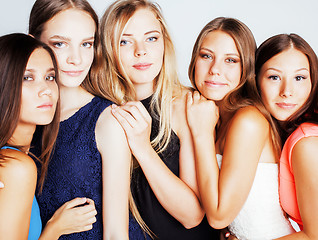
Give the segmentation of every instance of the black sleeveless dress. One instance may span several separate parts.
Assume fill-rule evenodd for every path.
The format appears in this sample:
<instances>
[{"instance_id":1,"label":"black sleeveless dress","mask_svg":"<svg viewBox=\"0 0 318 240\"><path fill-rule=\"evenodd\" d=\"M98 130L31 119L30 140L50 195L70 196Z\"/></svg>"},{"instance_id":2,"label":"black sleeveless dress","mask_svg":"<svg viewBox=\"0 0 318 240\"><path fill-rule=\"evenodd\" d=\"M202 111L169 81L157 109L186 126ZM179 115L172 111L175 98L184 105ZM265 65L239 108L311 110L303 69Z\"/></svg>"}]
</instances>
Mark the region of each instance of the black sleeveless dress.
<instances>
[{"instance_id":1,"label":"black sleeveless dress","mask_svg":"<svg viewBox=\"0 0 318 240\"><path fill-rule=\"evenodd\" d=\"M192 240L219 239L219 231L210 227L205 217L200 225L191 229L187 229L167 212L160 204L153 192L141 168L139 167L134 170L131 185L132 193L141 216L147 225L155 234L160 240ZM179 160L180 142L178 136L172 131L171 139L166 149L159 155L162 160L173 173L177 176L179 176ZM150 112L150 105L151 97L150 97L142 101L142 102L152 117L151 141L158 134L159 126L158 116Z\"/></svg>"}]
</instances>

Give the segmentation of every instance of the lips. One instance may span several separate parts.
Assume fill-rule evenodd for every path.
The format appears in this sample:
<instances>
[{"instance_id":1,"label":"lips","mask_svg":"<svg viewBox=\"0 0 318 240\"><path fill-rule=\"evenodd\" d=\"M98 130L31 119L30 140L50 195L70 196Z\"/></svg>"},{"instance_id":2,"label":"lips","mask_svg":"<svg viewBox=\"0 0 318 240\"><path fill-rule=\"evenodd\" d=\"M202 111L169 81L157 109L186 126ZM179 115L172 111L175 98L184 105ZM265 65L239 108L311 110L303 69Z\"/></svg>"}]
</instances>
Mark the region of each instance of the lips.
<instances>
[{"instance_id":1,"label":"lips","mask_svg":"<svg viewBox=\"0 0 318 240\"><path fill-rule=\"evenodd\" d=\"M53 105L52 103L44 103L44 104L37 106L37 108L42 109L50 109L54 106Z\"/></svg>"},{"instance_id":2,"label":"lips","mask_svg":"<svg viewBox=\"0 0 318 240\"><path fill-rule=\"evenodd\" d=\"M296 107L297 104L288 103L282 102L278 102L280 103L276 103L277 106L284 109L291 109L295 107Z\"/></svg>"},{"instance_id":3,"label":"lips","mask_svg":"<svg viewBox=\"0 0 318 240\"><path fill-rule=\"evenodd\" d=\"M205 84L211 87L223 87L227 85L228 84L217 81L205 81Z\"/></svg>"},{"instance_id":4,"label":"lips","mask_svg":"<svg viewBox=\"0 0 318 240\"><path fill-rule=\"evenodd\" d=\"M151 67L152 64L150 63L140 63L133 65L134 68L138 70L146 70Z\"/></svg>"},{"instance_id":5,"label":"lips","mask_svg":"<svg viewBox=\"0 0 318 240\"><path fill-rule=\"evenodd\" d=\"M73 77L77 77L81 75L83 73L82 69L81 71L61 71L64 73L69 76Z\"/></svg>"}]
</instances>

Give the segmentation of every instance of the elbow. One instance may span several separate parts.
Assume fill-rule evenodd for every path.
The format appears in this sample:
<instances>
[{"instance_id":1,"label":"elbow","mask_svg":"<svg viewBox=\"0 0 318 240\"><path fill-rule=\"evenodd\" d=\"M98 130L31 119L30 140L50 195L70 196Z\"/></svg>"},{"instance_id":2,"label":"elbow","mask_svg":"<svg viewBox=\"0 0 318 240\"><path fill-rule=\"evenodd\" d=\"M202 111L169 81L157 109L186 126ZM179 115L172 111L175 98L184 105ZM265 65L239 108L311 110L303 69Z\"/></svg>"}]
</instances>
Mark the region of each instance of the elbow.
<instances>
[{"instance_id":1,"label":"elbow","mask_svg":"<svg viewBox=\"0 0 318 240\"><path fill-rule=\"evenodd\" d=\"M221 229L225 228L232 222L227 219L218 217L211 216L207 214L207 220L210 226L215 229Z\"/></svg>"},{"instance_id":2,"label":"elbow","mask_svg":"<svg viewBox=\"0 0 318 240\"><path fill-rule=\"evenodd\" d=\"M179 222L187 229L190 229L195 227L199 225L202 221L204 216L204 212L203 212L199 214L198 214L195 216L190 216L185 219L185 220Z\"/></svg>"}]
</instances>

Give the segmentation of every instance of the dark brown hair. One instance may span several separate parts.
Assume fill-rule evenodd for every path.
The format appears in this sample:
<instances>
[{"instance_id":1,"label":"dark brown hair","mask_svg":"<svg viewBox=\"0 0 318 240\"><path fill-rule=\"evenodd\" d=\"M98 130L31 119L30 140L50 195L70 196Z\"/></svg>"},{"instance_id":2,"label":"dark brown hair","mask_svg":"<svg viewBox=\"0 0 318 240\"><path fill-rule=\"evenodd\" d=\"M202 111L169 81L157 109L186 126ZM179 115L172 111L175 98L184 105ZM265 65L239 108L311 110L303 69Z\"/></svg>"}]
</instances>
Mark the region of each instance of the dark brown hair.
<instances>
[{"instance_id":1,"label":"dark brown hair","mask_svg":"<svg viewBox=\"0 0 318 240\"><path fill-rule=\"evenodd\" d=\"M45 49L51 56L54 67L57 83L58 81L58 70L53 51L46 45L28 35L15 33L0 37L0 127L0 148L8 144L8 142L17 126L20 114L22 87L23 78L28 61L31 55L36 49L41 48ZM39 159L42 164L42 168L40 178L38 182L41 188L42 187L51 153L57 136L59 123L59 104L58 102L55 116L50 124L43 126L42 145L42 153ZM25 147L23 146L13 146L18 148ZM4 156L0 156L3 163Z\"/></svg>"},{"instance_id":2,"label":"dark brown hair","mask_svg":"<svg viewBox=\"0 0 318 240\"><path fill-rule=\"evenodd\" d=\"M44 29L46 23L59 13L66 10L74 8L82 11L90 15L95 23L96 31L95 29L94 50L94 57L97 53L97 47L100 43L98 31L99 26L99 22L98 17L96 13L89 3L85 0L36 0L33 6L30 14L29 23L29 33L39 40ZM84 80L82 84L83 88L94 95L105 97L104 93L100 89L95 87L99 85L93 82L95 78L91 77L97 69L98 62L97 61L95 56L89 73Z\"/></svg>"},{"instance_id":3,"label":"dark brown hair","mask_svg":"<svg viewBox=\"0 0 318 240\"><path fill-rule=\"evenodd\" d=\"M318 99L317 95L318 87L318 62L316 54L307 42L297 34L280 34L269 38L261 44L257 50L256 55L256 63L255 65L256 79L258 83L258 75L263 65L269 60L273 57L282 52L292 48L298 50L304 54L307 58L309 63L310 69L310 76L312 87L310 94L307 100L302 107L291 116L285 121L278 122L280 132L279 133L281 137L283 142L284 142L289 135L302 123L308 121L317 123L318 120L317 115L317 105ZM259 87L257 83L258 91L260 92Z\"/></svg>"}]
</instances>

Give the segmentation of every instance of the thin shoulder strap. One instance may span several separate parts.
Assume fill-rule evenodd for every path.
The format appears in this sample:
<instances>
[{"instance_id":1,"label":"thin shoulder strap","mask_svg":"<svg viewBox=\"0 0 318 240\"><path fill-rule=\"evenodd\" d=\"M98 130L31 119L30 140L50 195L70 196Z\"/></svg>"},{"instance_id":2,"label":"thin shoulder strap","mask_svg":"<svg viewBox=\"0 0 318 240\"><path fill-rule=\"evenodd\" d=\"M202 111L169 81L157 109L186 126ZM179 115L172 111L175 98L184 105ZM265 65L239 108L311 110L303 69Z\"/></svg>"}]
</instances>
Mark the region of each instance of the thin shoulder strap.
<instances>
[{"instance_id":1,"label":"thin shoulder strap","mask_svg":"<svg viewBox=\"0 0 318 240\"><path fill-rule=\"evenodd\" d=\"M10 149L20 151L22 151L17 148L8 146L4 146L0 149Z\"/></svg>"}]
</instances>

